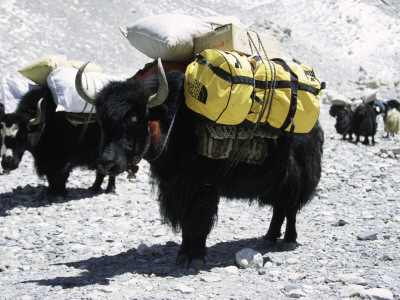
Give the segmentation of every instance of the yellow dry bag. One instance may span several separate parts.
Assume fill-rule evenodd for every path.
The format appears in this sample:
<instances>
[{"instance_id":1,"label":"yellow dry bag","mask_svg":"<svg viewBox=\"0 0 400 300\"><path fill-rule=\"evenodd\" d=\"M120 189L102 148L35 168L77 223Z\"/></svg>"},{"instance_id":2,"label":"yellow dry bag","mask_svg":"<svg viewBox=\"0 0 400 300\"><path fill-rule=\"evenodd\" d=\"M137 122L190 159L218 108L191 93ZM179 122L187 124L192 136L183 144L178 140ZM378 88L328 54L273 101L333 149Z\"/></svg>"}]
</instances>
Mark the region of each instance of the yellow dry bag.
<instances>
[{"instance_id":1,"label":"yellow dry bag","mask_svg":"<svg viewBox=\"0 0 400 300\"><path fill-rule=\"evenodd\" d=\"M288 64L280 59L267 60L256 57L249 58L234 52L226 52L218 50L206 49L198 54L195 61L186 68L184 89L186 105L192 110L219 124L236 125L246 120L256 123L267 123L273 127L296 133L307 133L313 128L318 119L319 113L319 99L322 94L321 90L325 87L325 83L320 81L313 70L306 66L293 63Z\"/></svg>"}]
</instances>

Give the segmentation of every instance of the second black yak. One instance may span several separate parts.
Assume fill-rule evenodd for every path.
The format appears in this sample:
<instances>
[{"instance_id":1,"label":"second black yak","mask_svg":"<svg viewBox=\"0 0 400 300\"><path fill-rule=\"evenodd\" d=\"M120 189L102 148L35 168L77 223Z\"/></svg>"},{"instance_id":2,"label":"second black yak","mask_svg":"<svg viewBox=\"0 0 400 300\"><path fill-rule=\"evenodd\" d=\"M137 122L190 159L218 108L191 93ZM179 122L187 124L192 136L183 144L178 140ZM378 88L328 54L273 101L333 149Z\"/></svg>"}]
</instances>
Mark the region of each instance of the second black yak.
<instances>
[{"instance_id":1,"label":"second black yak","mask_svg":"<svg viewBox=\"0 0 400 300\"><path fill-rule=\"evenodd\" d=\"M100 128L97 122L88 124L86 130L83 125L72 125L66 117L67 112L55 112L56 106L49 87L37 86L26 93L19 102L15 112L3 115L1 119L1 129L3 144L1 148L2 167L5 172L10 172L18 167L25 151L28 150L33 156L37 175L46 177L48 181L48 188L47 193L51 196L61 200L66 196L66 183L72 168L81 167L95 170L97 166L97 159L99 154L100 136ZM99 190L104 179L105 174L97 173L95 182L91 188L95 193ZM110 176L106 192L113 192L115 188L115 176Z\"/></svg>"}]
</instances>

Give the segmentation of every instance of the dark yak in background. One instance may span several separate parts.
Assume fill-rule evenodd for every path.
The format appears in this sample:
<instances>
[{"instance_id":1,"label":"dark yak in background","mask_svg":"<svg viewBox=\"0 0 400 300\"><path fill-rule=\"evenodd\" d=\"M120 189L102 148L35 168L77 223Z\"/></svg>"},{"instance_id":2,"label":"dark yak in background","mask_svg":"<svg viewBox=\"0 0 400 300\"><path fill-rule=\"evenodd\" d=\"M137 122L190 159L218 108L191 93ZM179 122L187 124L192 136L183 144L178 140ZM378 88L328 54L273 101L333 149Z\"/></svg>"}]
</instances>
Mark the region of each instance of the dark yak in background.
<instances>
[{"instance_id":1,"label":"dark yak in background","mask_svg":"<svg viewBox=\"0 0 400 300\"><path fill-rule=\"evenodd\" d=\"M3 137L3 144L1 153L2 159L2 167L5 172L10 172L18 167L25 150L31 152L34 159L36 171L39 176L46 176L49 185L47 190L48 194L62 200L66 194L66 182L72 169L78 167L84 167L95 170L97 167L96 163L99 154L100 136L99 124L95 122L88 125L80 141L83 125L74 126L67 120L65 112L55 112L56 106L49 88L38 86L25 94L20 101L14 113L6 114L1 117L1 129ZM91 188L95 192L99 191L105 175L97 173L95 182ZM111 192L115 190L115 176L110 176L106 192Z\"/></svg>"},{"instance_id":2,"label":"dark yak in background","mask_svg":"<svg viewBox=\"0 0 400 300\"><path fill-rule=\"evenodd\" d=\"M5 110L4 105L1 98L0 99L0 118L3 114L4 116Z\"/></svg>"},{"instance_id":3,"label":"dark yak in background","mask_svg":"<svg viewBox=\"0 0 400 300\"><path fill-rule=\"evenodd\" d=\"M375 145L375 141L374 137L376 133L377 129L377 124L376 117L379 111L377 111L372 102L365 104L360 104L355 110L353 115L352 126L353 133L356 135L356 143L360 141L360 136L364 136L363 144L369 145L369 136L371 139L372 145Z\"/></svg>"},{"instance_id":4,"label":"dark yak in background","mask_svg":"<svg viewBox=\"0 0 400 300\"><path fill-rule=\"evenodd\" d=\"M161 63L159 62L159 77L151 76L142 81L135 77L123 82L113 82L104 87L95 98L82 87L81 77L84 66L78 72L75 84L80 95L89 102L95 103L98 119L101 125L102 135L101 153L99 161L99 169L105 174L116 175L124 171L133 162L143 157L150 163L151 177L158 187L158 199L163 217L173 228L182 230L182 241L176 263L200 270L204 266L206 251L206 240L217 218L219 197L238 198L273 207L273 214L269 229L264 238L267 244L274 244L281 235L281 228L286 216L286 229L283 242L291 246L296 245L296 214L312 197L320 179L322 150L324 137L319 122L308 134L290 135L284 133L276 139L268 139L268 154L263 165L252 165L240 162L231 172L226 173L227 159L214 160L201 155L197 152L198 140L196 130L197 116L185 106L183 93L184 73L173 71L167 72L167 85L163 80ZM146 150L150 134L149 123L156 120L160 123L160 139ZM173 120L174 124L170 133L167 146L162 150L168 131ZM152 94L157 94L153 100Z\"/></svg>"},{"instance_id":5,"label":"dark yak in background","mask_svg":"<svg viewBox=\"0 0 400 300\"><path fill-rule=\"evenodd\" d=\"M5 109L4 104L2 99L0 97L0 120L1 118L4 114L5 113ZM1 131L1 124L0 127L0 148L1 150L2 142L3 142Z\"/></svg>"},{"instance_id":6,"label":"dark yak in background","mask_svg":"<svg viewBox=\"0 0 400 300\"><path fill-rule=\"evenodd\" d=\"M349 135L349 140L352 140L352 134L353 132L352 127L352 123L353 113L350 106L340 105L335 104L330 107L329 113L331 116L336 118L335 128L338 134L341 134L343 137L343 139L346 139L346 136Z\"/></svg>"}]
</instances>

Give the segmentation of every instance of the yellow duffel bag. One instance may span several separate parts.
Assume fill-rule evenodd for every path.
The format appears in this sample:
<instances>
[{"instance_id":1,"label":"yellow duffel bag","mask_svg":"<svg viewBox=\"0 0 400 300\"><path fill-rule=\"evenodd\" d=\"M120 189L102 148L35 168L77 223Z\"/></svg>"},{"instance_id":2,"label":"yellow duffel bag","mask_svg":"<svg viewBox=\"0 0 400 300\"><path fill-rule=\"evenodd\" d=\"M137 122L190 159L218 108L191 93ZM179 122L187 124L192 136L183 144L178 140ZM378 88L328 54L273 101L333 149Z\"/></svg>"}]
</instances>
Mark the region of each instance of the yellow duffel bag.
<instances>
[{"instance_id":1,"label":"yellow duffel bag","mask_svg":"<svg viewBox=\"0 0 400 300\"><path fill-rule=\"evenodd\" d=\"M321 82L310 67L294 63L288 64L280 59L267 60L256 57L249 58L234 52L227 52L211 49L207 49L198 54L196 60L186 68L184 89L186 105L192 110L219 124L236 125L246 120L256 123L267 123L273 127L296 133L306 133L310 131L318 120L319 112L319 99L322 94L321 90L325 87L325 83Z\"/></svg>"}]
</instances>

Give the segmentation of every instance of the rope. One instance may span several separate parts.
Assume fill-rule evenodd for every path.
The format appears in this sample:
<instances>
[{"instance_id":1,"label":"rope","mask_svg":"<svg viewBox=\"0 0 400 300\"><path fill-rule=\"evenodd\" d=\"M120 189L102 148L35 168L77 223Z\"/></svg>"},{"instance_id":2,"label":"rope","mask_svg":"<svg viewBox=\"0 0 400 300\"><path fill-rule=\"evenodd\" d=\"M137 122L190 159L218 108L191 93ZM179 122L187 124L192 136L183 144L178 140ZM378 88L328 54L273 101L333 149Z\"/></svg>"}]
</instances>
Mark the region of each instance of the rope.
<instances>
[{"instance_id":1,"label":"rope","mask_svg":"<svg viewBox=\"0 0 400 300\"><path fill-rule=\"evenodd\" d=\"M274 64L269 59L262 42L257 32L257 36L258 42L263 51L265 56L268 63L269 70L271 70L271 77L270 86L268 86L268 76L267 67L265 61L262 57L251 36L247 30L247 34L249 39L250 45L253 45L257 54L260 58L262 62L266 72L266 89L264 92L263 100L263 104L256 124L259 124L261 121L262 116L263 116L268 105L271 101L268 111L265 122L268 120L270 113L274 96L276 84L276 68ZM267 94L267 89L268 91L268 97Z\"/></svg>"},{"instance_id":2,"label":"rope","mask_svg":"<svg viewBox=\"0 0 400 300\"><path fill-rule=\"evenodd\" d=\"M263 51L265 56L268 63L269 70L271 70L271 79L269 87L268 84L268 76L267 67L264 59L263 59L250 34L248 30L247 33L251 50L255 49L255 51L260 58L265 70L266 76L266 88L264 92L263 98L263 102L260 113L258 119L253 128L248 139L245 141L245 145L237 150L238 143L235 139L231 155L227 163L224 174L227 175L234 170L234 169L240 161L243 155L244 151L248 145L251 139L253 139L255 132L259 126L267 108L269 104L269 107L265 122L268 120L270 113L274 96L276 84L276 69L274 64L269 59L259 35L257 33L258 42L260 46ZM254 95L255 93L255 87L254 89ZM268 95L266 94L268 89ZM253 77L254 79L254 72Z\"/></svg>"},{"instance_id":3,"label":"rope","mask_svg":"<svg viewBox=\"0 0 400 300\"><path fill-rule=\"evenodd\" d=\"M166 147L167 143L168 143L171 132L176 119L176 117L180 107L182 101L179 101L170 125L162 147L160 152L158 153L156 157L149 160L147 161L153 161L159 158L163 152ZM143 157L145 155L144 153Z\"/></svg>"},{"instance_id":4,"label":"rope","mask_svg":"<svg viewBox=\"0 0 400 300\"><path fill-rule=\"evenodd\" d=\"M80 141L82 141L87 129L88 125L89 124L93 114L94 107L93 105L90 111L89 116L85 116L85 123L84 121L83 126L80 135L78 139L76 147L77 146L82 142Z\"/></svg>"}]
</instances>

